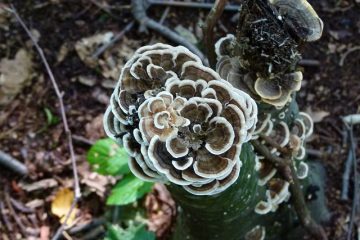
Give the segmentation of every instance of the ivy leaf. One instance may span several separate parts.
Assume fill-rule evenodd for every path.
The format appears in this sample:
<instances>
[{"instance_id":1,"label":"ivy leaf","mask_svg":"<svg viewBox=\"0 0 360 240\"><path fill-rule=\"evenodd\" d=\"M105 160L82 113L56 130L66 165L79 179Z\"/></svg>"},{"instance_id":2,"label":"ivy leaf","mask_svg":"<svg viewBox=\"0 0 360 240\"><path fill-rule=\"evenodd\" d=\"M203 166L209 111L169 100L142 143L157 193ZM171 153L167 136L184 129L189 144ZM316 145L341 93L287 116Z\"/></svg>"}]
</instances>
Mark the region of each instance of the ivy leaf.
<instances>
[{"instance_id":1,"label":"ivy leaf","mask_svg":"<svg viewBox=\"0 0 360 240\"><path fill-rule=\"evenodd\" d=\"M143 181L140 179L131 174L130 174L125 177L125 178L121 180L116 184L107 200L107 205L125 205L134 202L138 199L142 197L142 196L151 191L151 190L153 183Z\"/></svg>"},{"instance_id":2,"label":"ivy leaf","mask_svg":"<svg viewBox=\"0 0 360 240\"><path fill-rule=\"evenodd\" d=\"M145 225L141 224L142 225L136 225L132 224L126 229L121 228L117 225L109 225L108 228L106 235L104 239L105 240L155 240L155 234L152 232L148 231L145 229Z\"/></svg>"},{"instance_id":3,"label":"ivy leaf","mask_svg":"<svg viewBox=\"0 0 360 240\"><path fill-rule=\"evenodd\" d=\"M120 147L114 140L107 138L109 139L102 139L97 141L90 149L87 154L87 159L90 164L93 168L93 170L100 174L105 175L111 175L113 176L118 175L122 175L130 173L129 169L128 164L129 157L124 148Z\"/></svg>"}]
</instances>

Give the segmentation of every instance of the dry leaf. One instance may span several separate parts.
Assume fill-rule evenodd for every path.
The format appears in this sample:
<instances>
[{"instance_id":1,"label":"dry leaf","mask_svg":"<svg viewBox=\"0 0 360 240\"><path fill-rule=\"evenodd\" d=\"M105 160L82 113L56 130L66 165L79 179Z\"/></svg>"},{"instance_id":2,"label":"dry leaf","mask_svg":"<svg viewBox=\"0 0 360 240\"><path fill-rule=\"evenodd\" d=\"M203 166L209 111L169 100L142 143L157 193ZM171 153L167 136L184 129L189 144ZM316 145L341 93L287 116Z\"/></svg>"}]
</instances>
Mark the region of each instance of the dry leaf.
<instances>
[{"instance_id":1,"label":"dry leaf","mask_svg":"<svg viewBox=\"0 0 360 240\"><path fill-rule=\"evenodd\" d=\"M48 178L50 179L43 179L39 181L32 183L28 184L26 183L20 183L19 186L22 189L28 192L33 192L31 191L39 190L56 187L58 185L57 181L52 178Z\"/></svg>"},{"instance_id":2,"label":"dry leaf","mask_svg":"<svg viewBox=\"0 0 360 240\"><path fill-rule=\"evenodd\" d=\"M97 64L95 59L91 57L99 46L100 46L107 43L111 40L113 36L113 32L107 32L105 33L101 33L85 38L82 39L76 42L75 47L75 49L79 56L82 61L88 66L92 68L96 67Z\"/></svg>"},{"instance_id":3,"label":"dry leaf","mask_svg":"<svg viewBox=\"0 0 360 240\"><path fill-rule=\"evenodd\" d=\"M93 141L95 141L105 136L105 133L103 129L103 114L101 114L94 118L93 118L91 122L90 122L85 125L86 135L87 138Z\"/></svg>"},{"instance_id":4,"label":"dry leaf","mask_svg":"<svg viewBox=\"0 0 360 240\"><path fill-rule=\"evenodd\" d=\"M310 116L312 119L314 123L318 123L322 121L325 117L329 116L330 114L329 112L320 110L321 111L312 111L312 110L309 106L306 111Z\"/></svg>"},{"instance_id":5,"label":"dry leaf","mask_svg":"<svg viewBox=\"0 0 360 240\"><path fill-rule=\"evenodd\" d=\"M0 64L0 105L5 105L11 101L23 88L29 81L32 77L32 65L31 55L24 49L20 49L16 54L15 59L9 59L5 58L1 59Z\"/></svg>"},{"instance_id":6,"label":"dry leaf","mask_svg":"<svg viewBox=\"0 0 360 240\"><path fill-rule=\"evenodd\" d=\"M60 218L60 222L63 223L71 207L71 205L74 199L74 192L71 190L67 188L63 188L58 191L55 196L51 204L51 211L52 213ZM77 209L75 208L74 208L68 219L67 224L71 225L74 220L76 216Z\"/></svg>"}]
</instances>

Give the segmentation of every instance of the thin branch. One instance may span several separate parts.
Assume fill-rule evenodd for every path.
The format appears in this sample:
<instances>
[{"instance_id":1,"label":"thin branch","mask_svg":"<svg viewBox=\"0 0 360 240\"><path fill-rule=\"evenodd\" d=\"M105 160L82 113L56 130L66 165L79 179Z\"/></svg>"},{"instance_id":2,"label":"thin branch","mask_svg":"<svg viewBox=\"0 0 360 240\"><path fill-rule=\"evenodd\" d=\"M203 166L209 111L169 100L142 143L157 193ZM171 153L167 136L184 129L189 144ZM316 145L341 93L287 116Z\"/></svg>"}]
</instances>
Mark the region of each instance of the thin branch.
<instances>
[{"instance_id":1,"label":"thin branch","mask_svg":"<svg viewBox=\"0 0 360 240\"><path fill-rule=\"evenodd\" d=\"M8 154L0 150L0 164L4 166L21 175L26 175L28 174L28 170L26 166L22 163Z\"/></svg>"},{"instance_id":2,"label":"thin branch","mask_svg":"<svg viewBox=\"0 0 360 240\"><path fill-rule=\"evenodd\" d=\"M356 51L360 50L360 46L356 46L354 47L349 49L348 51L341 55L340 61L339 62L339 66L341 66L341 68L344 64L345 60L349 54L355 51Z\"/></svg>"},{"instance_id":3,"label":"thin branch","mask_svg":"<svg viewBox=\"0 0 360 240\"><path fill-rule=\"evenodd\" d=\"M209 64L214 70L216 66L216 60L215 45L214 28L216 24L220 18L228 1L229 0L216 0L216 1L213 7L209 13L202 28L203 30L203 43L206 50L207 56L209 60Z\"/></svg>"},{"instance_id":4,"label":"thin branch","mask_svg":"<svg viewBox=\"0 0 360 240\"><path fill-rule=\"evenodd\" d=\"M67 213L63 223L60 227L61 228L58 228L55 234L52 239L53 240L58 240L63 233L64 230L66 226L66 222L67 222L71 215L71 214L75 208L79 199L78 198L74 198L74 201L73 201L69 210L68 213Z\"/></svg>"},{"instance_id":5,"label":"thin branch","mask_svg":"<svg viewBox=\"0 0 360 240\"><path fill-rule=\"evenodd\" d=\"M140 28L144 29L149 28L161 34L172 41L178 44L186 47L192 52L202 59L202 60L205 64L207 61L204 56L202 52L195 46L186 39L182 37L178 34L167 27L166 27L150 18L146 15L146 11L143 0L132 0L132 12L135 19L139 22L140 26Z\"/></svg>"},{"instance_id":6,"label":"thin branch","mask_svg":"<svg viewBox=\"0 0 360 240\"><path fill-rule=\"evenodd\" d=\"M130 21L132 22L128 23L124 29L116 35L115 36L111 41L106 44L105 44L96 50L94 54L91 56L93 59L97 59L103 52L112 46L119 40L129 31L130 31L132 27L133 27L135 22L134 21Z\"/></svg>"},{"instance_id":7,"label":"thin branch","mask_svg":"<svg viewBox=\"0 0 360 240\"><path fill-rule=\"evenodd\" d=\"M300 182L297 176L293 161L291 159L292 154L290 149L286 150L285 158L278 157L273 154L263 145L257 140L252 140L251 142L257 152L264 156L266 160L273 164L276 169L280 171L284 178L290 182L290 190L295 210L302 224L305 228L315 239L322 240L328 240L324 230L321 225L317 224L312 218L308 209L306 205L303 193L300 186Z\"/></svg>"},{"instance_id":8,"label":"thin branch","mask_svg":"<svg viewBox=\"0 0 360 240\"><path fill-rule=\"evenodd\" d=\"M25 31L33 43L36 49L39 54L48 74L54 89L60 105L61 118L62 118L65 133L66 133L70 155L72 165L74 180L74 187L75 195L74 200L72 204L73 208L70 209L65 220L61 226L58 230L56 235L61 235L62 231L64 228L68 219L76 204L81 197L81 194L79 182L76 162L73 143L72 138L72 134L69 128L65 109L63 101L63 94L60 90L51 69L45 56L43 51L28 28L24 22L18 14L14 6L12 4L10 9L6 8L9 12L13 13L17 20ZM55 239L57 238L52 238Z\"/></svg>"},{"instance_id":9,"label":"thin branch","mask_svg":"<svg viewBox=\"0 0 360 240\"><path fill-rule=\"evenodd\" d=\"M190 2L171 1L155 0L147 0L147 4L148 3L152 5L168 6L177 7L194 8L203 9L212 9L214 4L210 3ZM239 5L227 4L224 9L226 11L231 11L235 12L239 10Z\"/></svg>"},{"instance_id":10,"label":"thin branch","mask_svg":"<svg viewBox=\"0 0 360 240\"><path fill-rule=\"evenodd\" d=\"M286 155L292 154L291 153L291 151L287 148L285 148L281 146L278 143L268 136L267 136L264 134L260 134L260 138L262 139L271 146L275 148L280 152Z\"/></svg>"},{"instance_id":11,"label":"thin branch","mask_svg":"<svg viewBox=\"0 0 360 240\"><path fill-rule=\"evenodd\" d=\"M355 217L357 210L358 201L359 189L358 174L357 167L356 148L353 133L353 129L352 125L350 125L349 132L350 148L352 153L353 161L354 181L354 193L352 205L352 209L351 213L349 230L347 234L347 240L351 240Z\"/></svg>"},{"instance_id":12,"label":"thin branch","mask_svg":"<svg viewBox=\"0 0 360 240\"><path fill-rule=\"evenodd\" d=\"M310 212L307 207L305 202L304 195L301 189L300 182L297 176L295 168L293 162L291 162L290 167L293 181L290 185L291 198L296 212L302 224L305 228L315 239L322 240L326 240L328 239L326 234L324 230L321 225L317 224L311 216Z\"/></svg>"},{"instance_id":13,"label":"thin branch","mask_svg":"<svg viewBox=\"0 0 360 240\"><path fill-rule=\"evenodd\" d=\"M348 155L345 164L345 169L343 175L342 184L342 188L341 199L344 200L348 200L348 197L349 183L352 167L353 162L354 160L353 155L351 147L348 152Z\"/></svg>"},{"instance_id":14,"label":"thin branch","mask_svg":"<svg viewBox=\"0 0 360 240\"><path fill-rule=\"evenodd\" d=\"M274 155L263 145L257 140L252 140L251 142L255 149L257 151L267 159L276 167L288 167L291 161L287 159L282 158Z\"/></svg>"}]
</instances>

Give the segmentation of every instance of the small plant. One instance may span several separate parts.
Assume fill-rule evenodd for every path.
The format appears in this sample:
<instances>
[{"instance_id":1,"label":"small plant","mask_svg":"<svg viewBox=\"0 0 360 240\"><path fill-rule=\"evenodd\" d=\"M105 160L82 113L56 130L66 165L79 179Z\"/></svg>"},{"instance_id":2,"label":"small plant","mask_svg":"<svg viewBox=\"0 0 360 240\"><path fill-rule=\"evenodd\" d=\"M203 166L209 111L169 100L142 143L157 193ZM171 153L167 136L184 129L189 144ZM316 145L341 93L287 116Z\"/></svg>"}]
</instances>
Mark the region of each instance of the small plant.
<instances>
[{"instance_id":1,"label":"small plant","mask_svg":"<svg viewBox=\"0 0 360 240\"><path fill-rule=\"evenodd\" d=\"M112 176L120 178L112 189L107 199L106 204L116 208L114 211L119 211L118 207L128 214L121 214L116 224L107 223L107 231L105 239L110 240L135 240L139 239L150 240L155 239L155 234L146 230L145 227L145 217L141 206L138 202L145 194L151 191L153 183L143 181L132 174L128 166L129 157L125 150L117 144L111 139L100 139L90 149L87 154L87 159L94 171L102 175Z\"/></svg>"}]
</instances>

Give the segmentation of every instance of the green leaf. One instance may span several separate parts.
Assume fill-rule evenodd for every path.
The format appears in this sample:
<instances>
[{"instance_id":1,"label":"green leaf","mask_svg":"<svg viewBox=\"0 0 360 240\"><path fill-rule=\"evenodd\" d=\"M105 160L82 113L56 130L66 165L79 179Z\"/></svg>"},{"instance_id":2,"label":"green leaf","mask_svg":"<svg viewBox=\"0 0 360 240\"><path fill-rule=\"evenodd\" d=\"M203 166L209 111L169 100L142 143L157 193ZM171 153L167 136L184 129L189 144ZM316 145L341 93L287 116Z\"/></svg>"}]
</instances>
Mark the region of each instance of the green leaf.
<instances>
[{"instance_id":1,"label":"green leaf","mask_svg":"<svg viewBox=\"0 0 360 240\"><path fill-rule=\"evenodd\" d=\"M145 194L149 192L151 190L153 183L147 182L145 182L131 174L128 174L124 179L120 180L112 190L111 194L110 195L107 200L107 205L125 205L134 202Z\"/></svg>"},{"instance_id":2,"label":"green leaf","mask_svg":"<svg viewBox=\"0 0 360 240\"><path fill-rule=\"evenodd\" d=\"M124 148L120 147L114 140L107 138L109 139L102 139L97 141L90 149L87 154L87 159L90 164L93 168L93 170L100 174L105 175L112 175L112 176L125 174L130 173L129 169L128 164L129 157Z\"/></svg>"},{"instance_id":3,"label":"green leaf","mask_svg":"<svg viewBox=\"0 0 360 240\"><path fill-rule=\"evenodd\" d=\"M47 122L47 126L49 126L54 125L58 123L60 119L57 116L53 115L53 114L50 109L45 107L44 110L46 116Z\"/></svg>"},{"instance_id":4,"label":"green leaf","mask_svg":"<svg viewBox=\"0 0 360 240\"><path fill-rule=\"evenodd\" d=\"M108 228L106 235L104 239L107 240L155 240L155 234L152 232L146 230L145 225L141 224L142 225L136 225L132 224L126 229L121 228L117 225L109 225Z\"/></svg>"}]
</instances>

